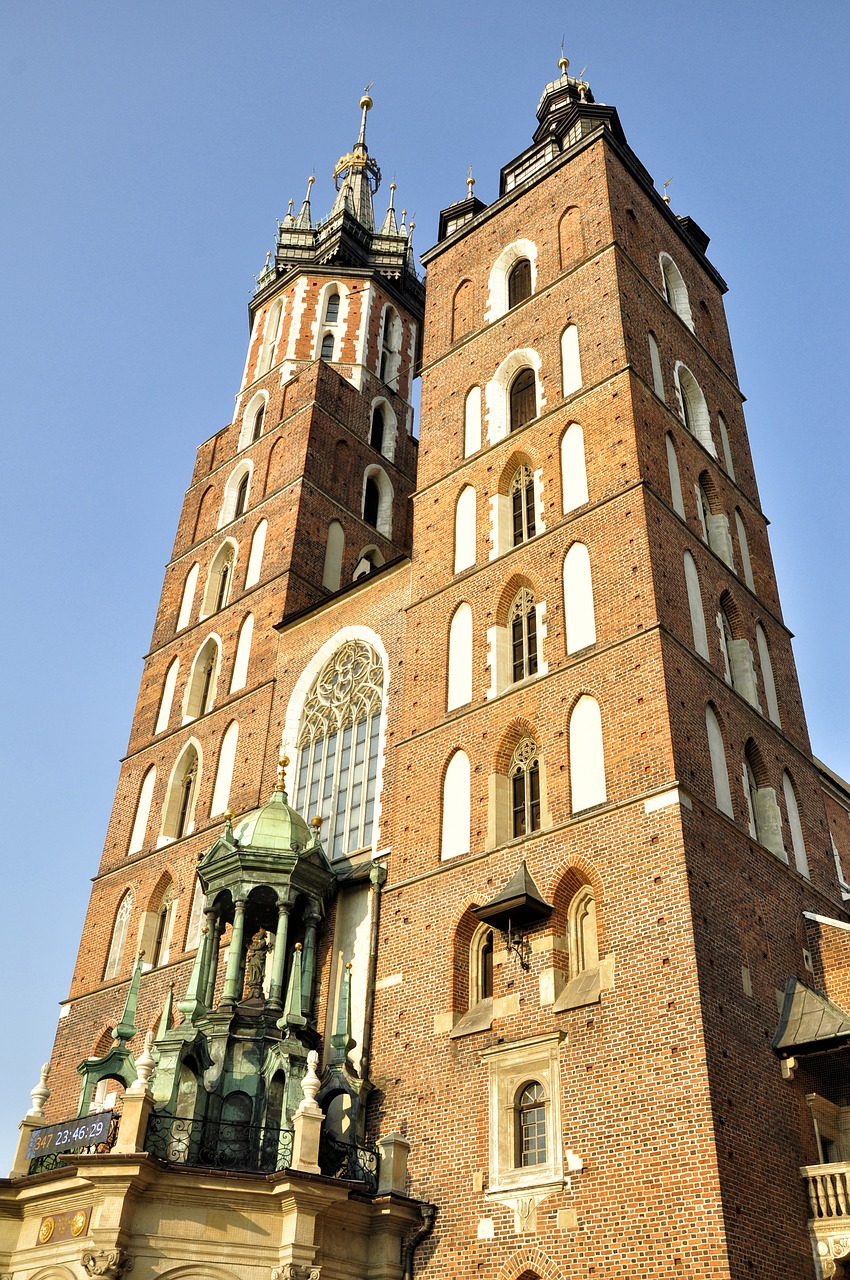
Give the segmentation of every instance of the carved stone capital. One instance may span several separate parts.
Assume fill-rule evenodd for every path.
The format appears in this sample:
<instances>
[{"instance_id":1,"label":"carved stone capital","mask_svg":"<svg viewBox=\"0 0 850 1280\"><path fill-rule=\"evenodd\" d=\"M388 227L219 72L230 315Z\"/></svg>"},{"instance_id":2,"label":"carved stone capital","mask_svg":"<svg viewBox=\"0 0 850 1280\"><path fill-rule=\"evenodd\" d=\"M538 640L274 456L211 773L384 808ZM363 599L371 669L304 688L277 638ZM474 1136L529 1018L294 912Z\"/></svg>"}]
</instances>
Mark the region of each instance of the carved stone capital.
<instances>
[{"instance_id":1,"label":"carved stone capital","mask_svg":"<svg viewBox=\"0 0 850 1280\"><path fill-rule=\"evenodd\" d=\"M89 1277L107 1280L120 1280L123 1275L132 1270L133 1262L124 1249L94 1251L82 1254L81 1261L82 1265Z\"/></svg>"},{"instance_id":2,"label":"carved stone capital","mask_svg":"<svg viewBox=\"0 0 850 1280\"><path fill-rule=\"evenodd\" d=\"M850 1260L850 1234L841 1234L818 1240L816 1248L822 1275L826 1280L845 1275L845 1269L841 1264Z\"/></svg>"},{"instance_id":3,"label":"carved stone capital","mask_svg":"<svg viewBox=\"0 0 850 1280\"><path fill-rule=\"evenodd\" d=\"M271 1270L271 1280L321 1280L321 1266L302 1265L291 1263L286 1263L282 1267Z\"/></svg>"}]
</instances>

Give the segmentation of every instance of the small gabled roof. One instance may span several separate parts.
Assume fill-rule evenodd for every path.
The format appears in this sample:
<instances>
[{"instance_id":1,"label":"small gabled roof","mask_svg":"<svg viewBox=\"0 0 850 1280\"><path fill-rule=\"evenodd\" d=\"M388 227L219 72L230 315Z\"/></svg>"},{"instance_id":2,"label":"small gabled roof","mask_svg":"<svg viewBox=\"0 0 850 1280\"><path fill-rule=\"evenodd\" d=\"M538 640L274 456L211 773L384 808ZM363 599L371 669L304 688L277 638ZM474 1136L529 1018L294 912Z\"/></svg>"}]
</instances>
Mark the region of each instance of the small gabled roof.
<instances>
[{"instance_id":1,"label":"small gabled roof","mask_svg":"<svg viewBox=\"0 0 850 1280\"><path fill-rule=\"evenodd\" d=\"M825 996L802 983L797 978L789 977L786 983L785 995L778 1028L772 1044L773 1049L782 1056L839 1046L850 1041L850 1015Z\"/></svg>"},{"instance_id":2,"label":"small gabled roof","mask_svg":"<svg viewBox=\"0 0 850 1280\"><path fill-rule=\"evenodd\" d=\"M518 870L500 892L485 905L473 909L473 913L479 920L505 930L509 920L518 925L524 925L547 918L553 910L552 905L544 901L523 859Z\"/></svg>"}]
</instances>

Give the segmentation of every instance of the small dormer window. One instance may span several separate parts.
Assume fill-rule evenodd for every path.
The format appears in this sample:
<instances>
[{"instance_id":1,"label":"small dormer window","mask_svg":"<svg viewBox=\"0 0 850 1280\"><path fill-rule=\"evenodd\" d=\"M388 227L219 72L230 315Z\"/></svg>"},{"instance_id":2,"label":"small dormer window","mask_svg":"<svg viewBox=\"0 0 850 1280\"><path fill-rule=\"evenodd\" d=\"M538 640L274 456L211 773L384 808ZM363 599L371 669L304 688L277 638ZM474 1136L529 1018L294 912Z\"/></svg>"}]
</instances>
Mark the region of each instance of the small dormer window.
<instances>
[{"instance_id":1,"label":"small dormer window","mask_svg":"<svg viewBox=\"0 0 850 1280\"><path fill-rule=\"evenodd\" d=\"M508 275L508 307L512 308L531 296L532 290L531 264L528 258L521 258L515 264Z\"/></svg>"}]
</instances>

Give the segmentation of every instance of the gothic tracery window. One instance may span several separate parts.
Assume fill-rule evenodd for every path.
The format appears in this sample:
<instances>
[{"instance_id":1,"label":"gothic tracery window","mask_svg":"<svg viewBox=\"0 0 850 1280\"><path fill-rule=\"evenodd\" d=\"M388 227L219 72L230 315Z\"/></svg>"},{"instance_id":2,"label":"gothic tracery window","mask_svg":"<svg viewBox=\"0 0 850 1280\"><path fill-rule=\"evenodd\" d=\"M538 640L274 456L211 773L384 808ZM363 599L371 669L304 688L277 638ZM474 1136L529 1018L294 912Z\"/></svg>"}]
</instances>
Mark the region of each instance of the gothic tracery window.
<instances>
[{"instance_id":1,"label":"gothic tracery window","mask_svg":"<svg viewBox=\"0 0 850 1280\"><path fill-rule=\"evenodd\" d=\"M296 809L306 815L320 814L325 821L322 834L329 857L338 858L370 845L373 838L378 766L380 720L383 696L384 676L381 659L371 646L360 640L347 640L321 669L305 701L298 741Z\"/></svg>"},{"instance_id":2,"label":"gothic tracery window","mask_svg":"<svg viewBox=\"0 0 850 1280\"><path fill-rule=\"evenodd\" d=\"M536 1081L530 1081L522 1090L518 1098L516 1114L516 1167L528 1167L546 1163L547 1156L545 1092L542 1085Z\"/></svg>"},{"instance_id":3,"label":"gothic tracery window","mask_svg":"<svg viewBox=\"0 0 850 1280\"><path fill-rule=\"evenodd\" d=\"M536 535L534 485L533 475L529 467L523 465L517 470L510 484L510 490L512 505L513 533L513 545L517 546Z\"/></svg>"},{"instance_id":4,"label":"gothic tracery window","mask_svg":"<svg viewBox=\"0 0 850 1280\"><path fill-rule=\"evenodd\" d=\"M536 615L534 596L530 589L523 587L512 603L508 618L511 637L512 681L517 682L537 673L538 665Z\"/></svg>"},{"instance_id":5,"label":"gothic tracery window","mask_svg":"<svg viewBox=\"0 0 850 1280\"><path fill-rule=\"evenodd\" d=\"M104 973L104 980L108 981L118 976L121 967L129 919L133 909L134 897L132 890L128 890L121 901L116 915L110 947Z\"/></svg>"},{"instance_id":6,"label":"gothic tracery window","mask_svg":"<svg viewBox=\"0 0 850 1280\"><path fill-rule=\"evenodd\" d=\"M514 838L539 830L541 823L539 756L538 747L531 738L525 738L518 745L513 754L509 769L511 785L512 819L512 833Z\"/></svg>"}]
</instances>

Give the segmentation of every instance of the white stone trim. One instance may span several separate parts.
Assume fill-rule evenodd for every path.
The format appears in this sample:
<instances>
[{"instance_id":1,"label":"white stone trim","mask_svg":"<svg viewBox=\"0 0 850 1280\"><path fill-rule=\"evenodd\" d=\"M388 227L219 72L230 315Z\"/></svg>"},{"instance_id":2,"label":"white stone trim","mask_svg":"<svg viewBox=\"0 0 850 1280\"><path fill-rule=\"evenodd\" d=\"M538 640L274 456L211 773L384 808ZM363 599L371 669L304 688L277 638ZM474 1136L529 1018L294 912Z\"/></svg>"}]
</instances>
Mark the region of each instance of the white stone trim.
<instances>
[{"instance_id":1,"label":"white stone trim","mask_svg":"<svg viewBox=\"0 0 850 1280\"><path fill-rule=\"evenodd\" d=\"M520 238L510 244L503 249L494 263L489 274L487 300L483 318L485 323L491 323L508 312L508 289L507 282L509 273L514 264L522 258L529 259L531 270L531 294L536 293L538 249L534 242L525 238Z\"/></svg>"}]
</instances>

